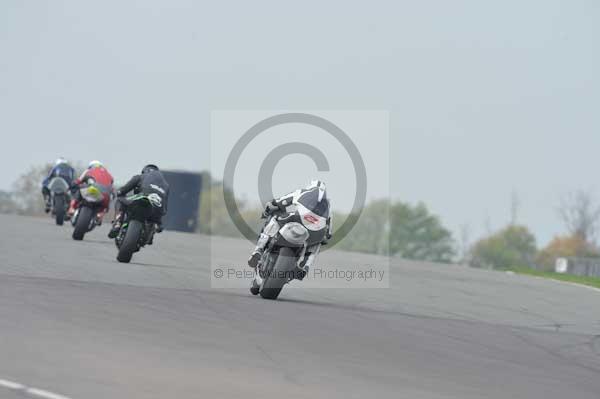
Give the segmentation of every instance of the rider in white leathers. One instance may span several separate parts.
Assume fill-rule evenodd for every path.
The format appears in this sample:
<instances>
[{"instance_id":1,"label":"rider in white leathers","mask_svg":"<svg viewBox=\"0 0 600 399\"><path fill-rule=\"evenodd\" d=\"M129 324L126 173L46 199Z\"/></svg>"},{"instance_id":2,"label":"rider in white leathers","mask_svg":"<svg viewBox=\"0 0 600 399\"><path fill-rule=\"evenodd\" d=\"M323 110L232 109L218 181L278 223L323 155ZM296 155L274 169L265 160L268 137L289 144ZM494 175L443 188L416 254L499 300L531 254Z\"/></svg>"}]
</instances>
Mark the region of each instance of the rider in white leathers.
<instances>
[{"instance_id":1,"label":"rider in white leathers","mask_svg":"<svg viewBox=\"0 0 600 399\"><path fill-rule=\"evenodd\" d=\"M326 194L326 187L324 182L317 180L313 180L306 188L297 190L280 198L271 200L266 204L263 216L266 218L273 215L277 211L284 213L294 213L298 204L298 199L310 191L314 191L318 193L318 201L324 205L331 212L329 199ZM253 252L248 261L249 266L253 268L257 267L266 246L270 239L278 233L280 226L275 218L271 218L262 231L257 241L257 244ZM321 245L326 244L328 240L332 237L332 220L330 212L326 222L327 232L322 242L307 248L306 255L301 266L305 271L311 266L319 252Z\"/></svg>"}]
</instances>

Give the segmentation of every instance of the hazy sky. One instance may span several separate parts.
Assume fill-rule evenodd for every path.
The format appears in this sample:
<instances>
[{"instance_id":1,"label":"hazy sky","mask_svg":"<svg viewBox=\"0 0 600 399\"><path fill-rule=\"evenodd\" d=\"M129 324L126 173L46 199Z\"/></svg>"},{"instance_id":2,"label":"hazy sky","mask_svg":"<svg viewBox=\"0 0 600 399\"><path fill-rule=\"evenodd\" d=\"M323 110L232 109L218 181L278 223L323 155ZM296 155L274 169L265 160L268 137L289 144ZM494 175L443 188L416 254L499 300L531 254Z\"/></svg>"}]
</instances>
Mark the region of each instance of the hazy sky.
<instances>
[{"instance_id":1,"label":"hazy sky","mask_svg":"<svg viewBox=\"0 0 600 399\"><path fill-rule=\"evenodd\" d=\"M494 229L508 222L510 193L515 189L521 200L520 219L535 231L541 244L563 229L554 211L562 194L577 188L594 189L600 202L599 171L600 133L600 1L360 1L236 1L1 1L0 7L0 129L4 143L0 160L0 189L8 189L24 168L63 156L78 160L102 159L121 181L151 160L167 168L202 170L210 167L210 116L212 110L389 110L391 133L391 156L391 196L411 201L424 200L455 232L461 224L470 224L473 238L483 233L486 218ZM328 181L330 187L339 186L349 187L346 182ZM374 186L388 184L373 180Z\"/></svg>"}]
</instances>

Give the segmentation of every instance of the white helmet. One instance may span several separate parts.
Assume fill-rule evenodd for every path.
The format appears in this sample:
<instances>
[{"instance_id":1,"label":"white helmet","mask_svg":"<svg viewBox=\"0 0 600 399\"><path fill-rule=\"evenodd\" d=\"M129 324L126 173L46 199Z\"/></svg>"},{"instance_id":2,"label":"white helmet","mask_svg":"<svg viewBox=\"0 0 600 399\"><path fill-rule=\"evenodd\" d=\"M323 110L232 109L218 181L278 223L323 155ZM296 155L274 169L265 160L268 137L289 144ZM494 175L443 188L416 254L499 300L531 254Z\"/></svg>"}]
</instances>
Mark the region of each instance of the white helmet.
<instances>
[{"instance_id":1,"label":"white helmet","mask_svg":"<svg viewBox=\"0 0 600 399\"><path fill-rule=\"evenodd\" d=\"M65 159L66 158L61 157L57 158L55 162L55 167L56 165L65 164L69 162Z\"/></svg>"},{"instance_id":2,"label":"white helmet","mask_svg":"<svg viewBox=\"0 0 600 399\"><path fill-rule=\"evenodd\" d=\"M96 168L98 167L102 167L104 166L101 161L96 160L92 160L88 165L88 169Z\"/></svg>"},{"instance_id":3,"label":"white helmet","mask_svg":"<svg viewBox=\"0 0 600 399\"><path fill-rule=\"evenodd\" d=\"M324 182L319 180L312 180L308 186L305 188L308 190L316 188L318 188L319 192L318 200L320 203L325 196L326 198L326 186Z\"/></svg>"}]
</instances>

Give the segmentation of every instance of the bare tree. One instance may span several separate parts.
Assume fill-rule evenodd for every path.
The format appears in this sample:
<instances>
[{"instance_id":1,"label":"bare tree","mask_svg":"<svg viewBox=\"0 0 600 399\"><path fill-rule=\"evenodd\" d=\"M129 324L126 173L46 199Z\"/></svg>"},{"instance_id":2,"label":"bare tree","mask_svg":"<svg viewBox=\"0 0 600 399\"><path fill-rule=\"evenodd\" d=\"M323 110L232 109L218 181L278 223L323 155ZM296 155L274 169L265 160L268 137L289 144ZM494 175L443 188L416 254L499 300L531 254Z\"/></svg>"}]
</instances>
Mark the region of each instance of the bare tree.
<instances>
[{"instance_id":1,"label":"bare tree","mask_svg":"<svg viewBox=\"0 0 600 399\"><path fill-rule=\"evenodd\" d=\"M13 185L13 198L17 205L17 212L21 214L30 215L38 215L44 213L44 204L41 192L41 183L43 179L48 173L48 171L52 168L52 164L48 164L44 165L31 167L18 178Z\"/></svg>"},{"instance_id":2,"label":"bare tree","mask_svg":"<svg viewBox=\"0 0 600 399\"><path fill-rule=\"evenodd\" d=\"M579 190L564 197L561 201L558 211L567 229L571 234L579 237L589 243L595 243L597 237L598 227L600 220L600 207L595 203L593 194L589 191Z\"/></svg>"},{"instance_id":3,"label":"bare tree","mask_svg":"<svg viewBox=\"0 0 600 399\"><path fill-rule=\"evenodd\" d=\"M486 210L486 212L484 216L483 227L485 232L488 236L492 234L493 232L492 224L491 219L489 215Z\"/></svg>"},{"instance_id":4,"label":"bare tree","mask_svg":"<svg viewBox=\"0 0 600 399\"><path fill-rule=\"evenodd\" d=\"M460 246L459 250L460 256L460 263L467 265L470 261L469 257L470 253L470 228L469 224L465 223L460 226L460 240L459 244Z\"/></svg>"},{"instance_id":5,"label":"bare tree","mask_svg":"<svg viewBox=\"0 0 600 399\"><path fill-rule=\"evenodd\" d=\"M511 193L510 204L510 224L512 225L516 225L518 220L518 216L521 204L520 198L519 197L517 191L513 189Z\"/></svg>"}]
</instances>

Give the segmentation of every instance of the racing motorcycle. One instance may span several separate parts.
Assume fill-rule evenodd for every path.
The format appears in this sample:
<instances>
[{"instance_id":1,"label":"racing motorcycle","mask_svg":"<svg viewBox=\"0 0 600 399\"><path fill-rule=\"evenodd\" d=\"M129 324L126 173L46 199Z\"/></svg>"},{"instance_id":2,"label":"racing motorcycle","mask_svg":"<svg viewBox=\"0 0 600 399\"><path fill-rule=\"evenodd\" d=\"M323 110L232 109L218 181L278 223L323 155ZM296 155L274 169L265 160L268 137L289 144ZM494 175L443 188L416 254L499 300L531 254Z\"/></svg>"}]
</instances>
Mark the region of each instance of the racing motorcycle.
<instances>
[{"instance_id":1,"label":"racing motorcycle","mask_svg":"<svg viewBox=\"0 0 600 399\"><path fill-rule=\"evenodd\" d=\"M262 298L276 300L284 285L295 279L302 279L307 271L304 266L304 262L307 248L322 242L328 232L327 221L329 217L330 210L327 202L319 202L317 192L301 195L296 206L291 206L273 216L280 226L278 233L268 242L256 269L256 274L249 291L254 295L260 294Z\"/></svg>"},{"instance_id":2,"label":"racing motorcycle","mask_svg":"<svg viewBox=\"0 0 600 399\"><path fill-rule=\"evenodd\" d=\"M78 208L76 209L71 221L74 228L72 235L74 240L82 240L85 234L93 230L99 222L97 218L98 212L102 210L103 194L101 187L98 185L93 177L87 177L84 182L81 183L78 189L80 199Z\"/></svg>"},{"instance_id":3,"label":"racing motorcycle","mask_svg":"<svg viewBox=\"0 0 600 399\"><path fill-rule=\"evenodd\" d=\"M137 194L120 200L122 208L124 211L120 230L118 234L115 238L115 243L118 249L117 261L125 263L129 263L134 253L139 251L143 247L148 244L152 243L156 227L154 223L149 220L155 208L162 208L162 199L157 193L152 193L148 195L142 194Z\"/></svg>"},{"instance_id":4,"label":"racing motorcycle","mask_svg":"<svg viewBox=\"0 0 600 399\"><path fill-rule=\"evenodd\" d=\"M50 200L52 212L52 216L54 216L57 225L63 225L70 200L70 196L69 185L65 179L57 176L50 180L47 186L50 193Z\"/></svg>"}]
</instances>

